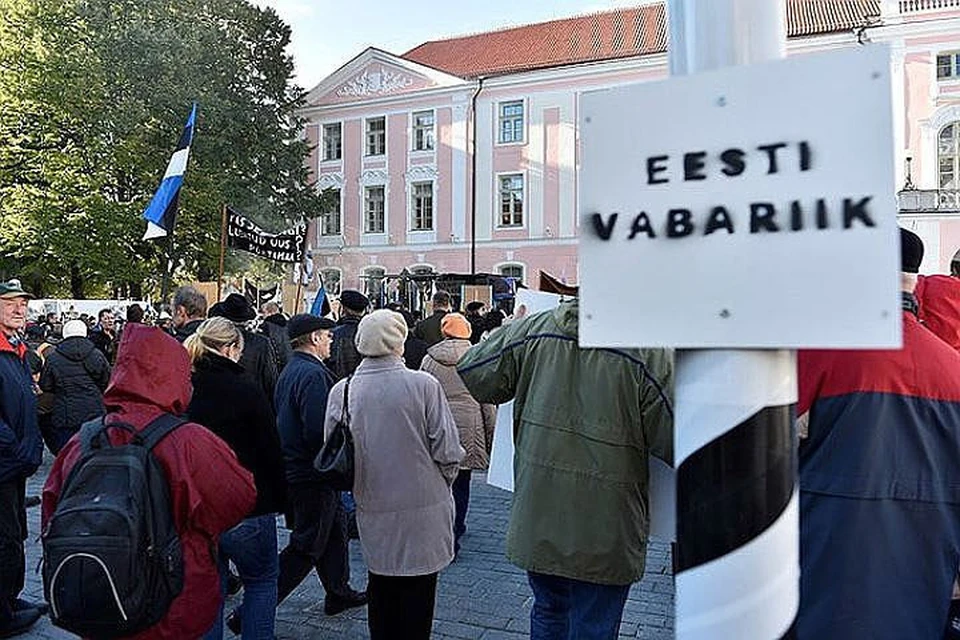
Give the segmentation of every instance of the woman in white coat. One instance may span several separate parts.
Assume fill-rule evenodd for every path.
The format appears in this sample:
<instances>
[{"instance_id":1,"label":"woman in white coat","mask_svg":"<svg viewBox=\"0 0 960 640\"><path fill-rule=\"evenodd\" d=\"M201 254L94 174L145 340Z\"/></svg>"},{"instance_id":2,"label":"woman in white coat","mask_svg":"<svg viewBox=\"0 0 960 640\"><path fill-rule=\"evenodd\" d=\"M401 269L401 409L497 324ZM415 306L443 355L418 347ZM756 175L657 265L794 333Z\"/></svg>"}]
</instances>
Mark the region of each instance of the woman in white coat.
<instances>
[{"instance_id":1,"label":"woman in white coat","mask_svg":"<svg viewBox=\"0 0 960 640\"><path fill-rule=\"evenodd\" d=\"M407 369L402 358L408 328L401 314L381 309L364 317L357 328L356 343L359 353L365 357L349 381L348 404L355 449L354 492L360 541L368 568L368 624L372 640L388 638L429 639L432 626L438 572L452 562L454 506L451 489L464 453L459 443L458 431L439 382L428 374ZM345 381L340 381L330 392L325 423L327 435L342 417Z\"/></svg>"}]
</instances>

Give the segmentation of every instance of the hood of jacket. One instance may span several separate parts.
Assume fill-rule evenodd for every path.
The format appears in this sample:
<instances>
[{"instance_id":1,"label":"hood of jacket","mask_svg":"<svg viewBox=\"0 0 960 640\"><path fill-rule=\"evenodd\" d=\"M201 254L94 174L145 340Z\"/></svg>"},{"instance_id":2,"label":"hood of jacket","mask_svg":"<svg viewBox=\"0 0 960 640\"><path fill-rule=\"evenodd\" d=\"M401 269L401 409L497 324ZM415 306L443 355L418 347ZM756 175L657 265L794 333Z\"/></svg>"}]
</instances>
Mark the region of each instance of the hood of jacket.
<instances>
[{"instance_id":1,"label":"hood of jacket","mask_svg":"<svg viewBox=\"0 0 960 640\"><path fill-rule=\"evenodd\" d=\"M561 303L553 312L556 323L564 334L570 337L578 337L579 301L577 298L569 301Z\"/></svg>"},{"instance_id":2,"label":"hood of jacket","mask_svg":"<svg viewBox=\"0 0 960 640\"><path fill-rule=\"evenodd\" d=\"M87 338L79 336L75 336L62 340L55 349L65 357L73 361L82 362L91 352L95 347L93 343Z\"/></svg>"},{"instance_id":3,"label":"hood of jacket","mask_svg":"<svg viewBox=\"0 0 960 640\"><path fill-rule=\"evenodd\" d=\"M109 411L135 412L139 407L153 413L160 411L181 415L186 411L192 392L190 360L186 350L174 339L160 329L139 324L130 324L123 332L111 381L104 395L104 401Z\"/></svg>"},{"instance_id":4,"label":"hood of jacket","mask_svg":"<svg viewBox=\"0 0 960 640\"><path fill-rule=\"evenodd\" d=\"M468 339L450 339L448 338L434 345L427 350L427 353L440 364L451 366L455 366L472 345Z\"/></svg>"}]
</instances>

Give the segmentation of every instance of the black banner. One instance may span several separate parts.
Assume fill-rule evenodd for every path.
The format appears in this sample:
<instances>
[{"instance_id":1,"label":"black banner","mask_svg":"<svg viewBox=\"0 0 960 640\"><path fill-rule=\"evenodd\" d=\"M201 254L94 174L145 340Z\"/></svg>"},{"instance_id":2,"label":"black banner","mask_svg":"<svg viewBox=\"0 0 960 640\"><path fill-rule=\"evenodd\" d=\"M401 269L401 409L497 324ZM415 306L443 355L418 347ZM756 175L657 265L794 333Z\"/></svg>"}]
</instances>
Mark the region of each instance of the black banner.
<instances>
[{"instance_id":1,"label":"black banner","mask_svg":"<svg viewBox=\"0 0 960 640\"><path fill-rule=\"evenodd\" d=\"M292 229L278 234L272 234L265 231L258 225L233 209L228 207L227 214L227 243L230 248L240 249L277 262L288 263L297 263L303 261L305 225L298 225Z\"/></svg>"}]
</instances>

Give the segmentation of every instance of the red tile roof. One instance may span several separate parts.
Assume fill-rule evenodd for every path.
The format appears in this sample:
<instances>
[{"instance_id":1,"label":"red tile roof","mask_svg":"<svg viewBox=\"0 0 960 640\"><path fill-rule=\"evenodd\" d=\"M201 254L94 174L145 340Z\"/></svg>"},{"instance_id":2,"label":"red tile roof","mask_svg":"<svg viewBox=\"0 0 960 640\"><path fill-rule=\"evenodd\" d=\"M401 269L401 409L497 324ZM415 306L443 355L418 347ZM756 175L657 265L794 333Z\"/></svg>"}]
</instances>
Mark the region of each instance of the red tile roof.
<instances>
[{"instance_id":1,"label":"red tile roof","mask_svg":"<svg viewBox=\"0 0 960 640\"><path fill-rule=\"evenodd\" d=\"M514 72L666 52L667 45L666 11L663 2L627 9L623 9L423 43L404 54L403 58L465 78L496 75ZM879 16L879 0L787 0L788 37L796 37L846 31L863 24L869 16Z\"/></svg>"}]
</instances>

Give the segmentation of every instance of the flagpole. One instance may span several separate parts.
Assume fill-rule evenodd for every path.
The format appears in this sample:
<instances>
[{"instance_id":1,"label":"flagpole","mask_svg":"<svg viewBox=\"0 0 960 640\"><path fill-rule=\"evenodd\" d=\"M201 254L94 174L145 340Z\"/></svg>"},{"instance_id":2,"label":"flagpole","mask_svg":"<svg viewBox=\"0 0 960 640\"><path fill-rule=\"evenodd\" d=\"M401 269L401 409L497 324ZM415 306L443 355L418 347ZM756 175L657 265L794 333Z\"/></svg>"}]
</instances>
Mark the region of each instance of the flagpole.
<instances>
[{"instance_id":1,"label":"flagpole","mask_svg":"<svg viewBox=\"0 0 960 640\"><path fill-rule=\"evenodd\" d=\"M307 255L309 240L309 223L307 223L304 230L304 233L302 249L303 254L300 261L297 271L298 271L296 295L294 310L294 315L298 314L302 295L302 288L304 276L304 265Z\"/></svg>"},{"instance_id":2,"label":"flagpole","mask_svg":"<svg viewBox=\"0 0 960 640\"><path fill-rule=\"evenodd\" d=\"M224 269L225 255L227 240L227 205L224 203L221 210L221 234L220 243L219 266L217 285L217 301L222 300L222 286L224 275Z\"/></svg>"},{"instance_id":3,"label":"flagpole","mask_svg":"<svg viewBox=\"0 0 960 640\"><path fill-rule=\"evenodd\" d=\"M172 265L174 245L174 240L173 236L174 232L173 225L167 235L167 240L165 260L165 267L163 273L161 285L161 300L166 302L169 291L172 274Z\"/></svg>"}]
</instances>

